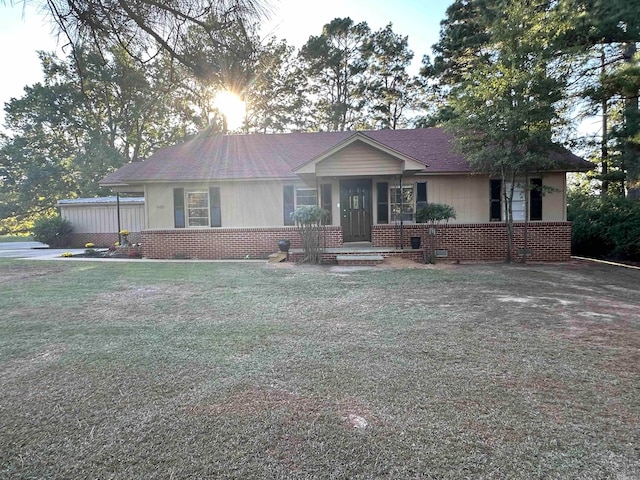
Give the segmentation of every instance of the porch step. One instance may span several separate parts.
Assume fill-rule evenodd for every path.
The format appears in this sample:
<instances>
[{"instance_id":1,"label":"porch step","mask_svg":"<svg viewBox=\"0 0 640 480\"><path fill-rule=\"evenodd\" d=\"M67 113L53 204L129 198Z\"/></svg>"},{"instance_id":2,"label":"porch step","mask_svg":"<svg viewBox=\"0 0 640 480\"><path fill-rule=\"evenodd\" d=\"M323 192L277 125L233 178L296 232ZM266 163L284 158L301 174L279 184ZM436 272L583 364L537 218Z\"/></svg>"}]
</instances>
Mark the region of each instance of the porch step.
<instances>
[{"instance_id":1,"label":"porch step","mask_svg":"<svg viewBox=\"0 0 640 480\"><path fill-rule=\"evenodd\" d=\"M336 258L338 265L347 266L365 266L382 264L384 260L384 257L380 255L337 255Z\"/></svg>"},{"instance_id":2,"label":"porch step","mask_svg":"<svg viewBox=\"0 0 640 480\"><path fill-rule=\"evenodd\" d=\"M268 257L268 262L271 263L279 263L287 260L287 253L283 252L278 252L276 253L270 254Z\"/></svg>"}]
</instances>

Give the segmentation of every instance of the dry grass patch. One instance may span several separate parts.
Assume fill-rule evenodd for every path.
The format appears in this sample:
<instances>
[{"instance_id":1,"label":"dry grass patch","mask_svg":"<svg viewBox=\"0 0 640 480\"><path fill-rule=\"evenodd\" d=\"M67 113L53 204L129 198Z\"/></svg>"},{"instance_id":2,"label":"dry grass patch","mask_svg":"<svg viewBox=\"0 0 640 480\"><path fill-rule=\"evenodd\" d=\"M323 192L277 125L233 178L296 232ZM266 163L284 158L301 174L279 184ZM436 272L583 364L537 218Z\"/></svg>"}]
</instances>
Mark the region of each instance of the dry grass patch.
<instances>
[{"instance_id":1,"label":"dry grass patch","mask_svg":"<svg viewBox=\"0 0 640 480\"><path fill-rule=\"evenodd\" d=\"M453 265L409 268L389 267L335 272L331 267L277 266L255 264L35 262L0 260L2 276L11 270L14 280L0 283L0 377L3 381L0 408L0 477L5 478L415 478L634 478L640 476L637 446L640 409L640 325L639 272L576 262L564 265Z\"/></svg>"}]
</instances>

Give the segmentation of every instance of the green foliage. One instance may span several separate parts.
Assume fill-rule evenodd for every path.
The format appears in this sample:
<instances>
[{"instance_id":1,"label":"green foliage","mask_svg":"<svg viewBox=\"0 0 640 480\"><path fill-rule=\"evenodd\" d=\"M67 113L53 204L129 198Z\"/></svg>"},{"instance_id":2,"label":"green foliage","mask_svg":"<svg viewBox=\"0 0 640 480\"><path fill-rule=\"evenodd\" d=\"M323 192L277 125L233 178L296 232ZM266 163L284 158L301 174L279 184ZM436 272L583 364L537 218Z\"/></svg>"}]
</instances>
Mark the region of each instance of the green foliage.
<instances>
[{"instance_id":1,"label":"green foliage","mask_svg":"<svg viewBox=\"0 0 640 480\"><path fill-rule=\"evenodd\" d=\"M264 45L260 46L257 55L257 62L254 68L255 76L246 88L245 99L247 103L246 126L247 130L252 132L271 133L285 132L292 130L304 130L308 122L307 118L299 113L307 109L309 101L303 93L306 84L302 70L298 67L294 53L294 47L287 44L284 40L278 41L274 37Z\"/></svg>"},{"instance_id":2,"label":"green foliage","mask_svg":"<svg viewBox=\"0 0 640 480\"><path fill-rule=\"evenodd\" d=\"M421 223L436 223L456 218L456 213L454 208L446 204L428 203L427 205L417 210L416 215L416 222Z\"/></svg>"},{"instance_id":3,"label":"green foliage","mask_svg":"<svg viewBox=\"0 0 640 480\"><path fill-rule=\"evenodd\" d=\"M34 240L48 245L52 247L62 246L65 236L73 231L73 227L69 221L58 215L39 219L34 223L32 234Z\"/></svg>"},{"instance_id":4,"label":"green foliage","mask_svg":"<svg viewBox=\"0 0 640 480\"><path fill-rule=\"evenodd\" d=\"M362 87L367 106L367 121L374 129L393 129L406 127L408 123L406 116L406 110L416 105L419 95L420 83L408 74L407 70L415 54L408 47L408 37L399 35L392 30L392 23L382 29L373 33L365 44L363 49L367 58L366 82Z\"/></svg>"},{"instance_id":5,"label":"green foliage","mask_svg":"<svg viewBox=\"0 0 640 480\"><path fill-rule=\"evenodd\" d=\"M292 218L297 225L314 225L321 224L323 218L327 215L327 211L318 206L305 205L297 207L292 214Z\"/></svg>"},{"instance_id":6,"label":"green foliage","mask_svg":"<svg viewBox=\"0 0 640 480\"><path fill-rule=\"evenodd\" d=\"M572 191L569 195L568 212L568 220L572 222L572 253L585 256L604 258L612 256L631 259L640 260L640 202L610 195L606 196L597 196Z\"/></svg>"},{"instance_id":7,"label":"green foliage","mask_svg":"<svg viewBox=\"0 0 640 480\"><path fill-rule=\"evenodd\" d=\"M125 163L148 156L156 148L175 143L187 133L196 131L193 117L178 98L181 94L177 90L165 59L158 58L143 69L120 51L105 51L79 50L64 60L53 55L41 53L44 81L25 88L23 97L11 100L6 106L6 127L10 133L0 139L0 231L16 232L23 231L40 215L50 213L58 200L65 198L100 196L109 192L98 185L99 180Z\"/></svg>"},{"instance_id":8,"label":"green foliage","mask_svg":"<svg viewBox=\"0 0 640 480\"><path fill-rule=\"evenodd\" d=\"M518 179L529 172L542 170L550 166L550 153L555 147L552 141L554 128L560 121L556 103L562 98L564 78L551 68L557 54L551 45L556 32L552 20L555 10L513 0L490 4L482 2L467 2L482 6L485 20L494 19L490 23L467 17L470 28L478 28L479 36L471 44L481 55L474 54L469 58L451 51L453 65L466 65L453 78L458 82L450 99L454 112L450 125L455 134L456 145L469 161L474 170L500 177L505 185L509 184L513 187ZM512 260L513 237L512 192L506 191L507 262ZM461 27L451 19L452 36ZM442 73L444 80L452 79L446 75L446 68Z\"/></svg>"},{"instance_id":9,"label":"green foliage","mask_svg":"<svg viewBox=\"0 0 640 480\"><path fill-rule=\"evenodd\" d=\"M366 22L356 24L350 17L345 18L336 18L324 26L320 36L311 36L305 45L300 49L300 56L309 86L309 93L316 98L311 112L319 128L334 131L352 129L358 122L364 102L360 85L363 80L368 55L363 48L370 35L370 29Z\"/></svg>"},{"instance_id":10,"label":"green foliage","mask_svg":"<svg viewBox=\"0 0 640 480\"><path fill-rule=\"evenodd\" d=\"M322 221L328 213L327 211L318 206L300 206L294 210L291 215L297 227L301 237L304 254L302 263L321 264L321 251L323 233L324 229L322 225Z\"/></svg>"}]
</instances>

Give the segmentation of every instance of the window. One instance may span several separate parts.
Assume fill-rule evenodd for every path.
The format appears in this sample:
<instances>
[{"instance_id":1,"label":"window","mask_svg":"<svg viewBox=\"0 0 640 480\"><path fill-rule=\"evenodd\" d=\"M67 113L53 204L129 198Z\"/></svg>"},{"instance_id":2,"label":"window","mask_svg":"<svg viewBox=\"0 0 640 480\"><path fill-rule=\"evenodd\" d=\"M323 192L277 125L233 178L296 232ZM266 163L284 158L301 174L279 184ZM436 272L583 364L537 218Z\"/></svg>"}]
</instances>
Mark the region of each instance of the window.
<instances>
[{"instance_id":1,"label":"window","mask_svg":"<svg viewBox=\"0 0 640 480\"><path fill-rule=\"evenodd\" d=\"M283 187L283 203L284 225L294 225L294 222L292 218L292 215L295 209L295 200L294 187L289 185Z\"/></svg>"},{"instance_id":2,"label":"window","mask_svg":"<svg viewBox=\"0 0 640 480\"><path fill-rule=\"evenodd\" d=\"M284 225L294 225L294 222L291 216L295 209L300 206L307 205L313 206L318 205L318 195L316 189L302 188L296 188L290 184L283 187L283 205Z\"/></svg>"},{"instance_id":3,"label":"window","mask_svg":"<svg viewBox=\"0 0 640 480\"><path fill-rule=\"evenodd\" d=\"M186 196L187 212L187 227L209 227L209 197L208 192L187 192Z\"/></svg>"},{"instance_id":4,"label":"window","mask_svg":"<svg viewBox=\"0 0 640 480\"><path fill-rule=\"evenodd\" d=\"M300 206L317 206L317 189L300 188L296 190L296 208Z\"/></svg>"},{"instance_id":5,"label":"window","mask_svg":"<svg viewBox=\"0 0 640 480\"><path fill-rule=\"evenodd\" d=\"M173 188L174 212L174 228L185 228L185 221L184 198L184 188Z\"/></svg>"},{"instance_id":6,"label":"window","mask_svg":"<svg viewBox=\"0 0 640 480\"><path fill-rule=\"evenodd\" d=\"M427 182L416 182L416 212L427 205Z\"/></svg>"},{"instance_id":7,"label":"window","mask_svg":"<svg viewBox=\"0 0 640 480\"><path fill-rule=\"evenodd\" d=\"M332 184L322 184L321 187L321 206L327 213L324 217L322 223L325 225L332 225Z\"/></svg>"},{"instance_id":8,"label":"window","mask_svg":"<svg viewBox=\"0 0 640 480\"><path fill-rule=\"evenodd\" d=\"M528 192L529 198L529 221L538 221L542 220L542 179L536 178L530 180L530 188ZM490 221L501 221L507 216L504 213L506 206L503 202L501 188L501 180L493 179L490 182ZM513 221L526 221L526 193L523 184L515 184L513 191L512 207ZM505 187L508 195L510 193L511 183L506 183Z\"/></svg>"},{"instance_id":9,"label":"window","mask_svg":"<svg viewBox=\"0 0 640 480\"><path fill-rule=\"evenodd\" d=\"M387 182L381 182L377 184L377 224L385 224L389 223L389 187Z\"/></svg>"},{"instance_id":10,"label":"window","mask_svg":"<svg viewBox=\"0 0 640 480\"><path fill-rule=\"evenodd\" d=\"M526 221L526 204L525 193L522 184L515 184L513 188L512 209L512 215L514 221ZM507 192L507 196L511 194L511 183L507 183L505 186Z\"/></svg>"},{"instance_id":11,"label":"window","mask_svg":"<svg viewBox=\"0 0 640 480\"><path fill-rule=\"evenodd\" d=\"M530 203L530 220L535 221L542 221L542 178L536 178L531 180Z\"/></svg>"},{"instance_id":12,"label":"window","mask_svg":"<svg viewBox=\"0 0 640 480\"><path fill-rule=\"evenodd\" d=\"M502 211L501 184L501 180L492 179L490 182L490 221L502 221Z\"/></svg>"},{"instance_id":13,"label":"window","mask_svg":"<svg viewBox=\"0 0 640 480\"><path fill-rule=\"evenodd\" d=\"M403 221L414 221L414 185L405 185L403 186L392 186L389 190L391 220L396 222Z\"/></svg>"},{"instance_id":14,"label":"window","mask_svg":"<svg viewBox=\"0 0 640 480\"><path fill-rule=\"evenodd\" d=\"M201 191L185 192L185 188L177 188L173 189L174 212L174 228L197 227L221 227L221 212L220 187L212 187L207 190Z\"/></svg>"}]
</instances>

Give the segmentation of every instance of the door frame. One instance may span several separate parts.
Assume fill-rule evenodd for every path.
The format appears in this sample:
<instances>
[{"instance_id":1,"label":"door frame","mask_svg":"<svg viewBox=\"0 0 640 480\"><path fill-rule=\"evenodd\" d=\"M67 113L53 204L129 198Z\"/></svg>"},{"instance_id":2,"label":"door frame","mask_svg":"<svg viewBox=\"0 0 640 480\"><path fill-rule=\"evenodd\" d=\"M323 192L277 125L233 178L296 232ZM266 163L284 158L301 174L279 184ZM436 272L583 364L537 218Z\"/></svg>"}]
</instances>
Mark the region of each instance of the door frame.
<instances>
[{"instance_id":1,"label":"door frame","mask_svg":"<svg viewBox=\"0 0 640 480\"><path fill-rule=\"evenodd\" d=\"M368 178L360 178L356 179L344 179L340 180L340 224L342 228L343 242L370 242L373 217L372 204L373 206L372 198L373 190L372 179ZM349 207L348 189L354 187L364 188L363 195L359 196L362 207L358 210L354 218ZM356 235L352 234L357 230Z\"/></svg>"}]
</instances>

